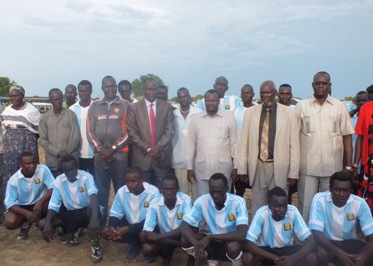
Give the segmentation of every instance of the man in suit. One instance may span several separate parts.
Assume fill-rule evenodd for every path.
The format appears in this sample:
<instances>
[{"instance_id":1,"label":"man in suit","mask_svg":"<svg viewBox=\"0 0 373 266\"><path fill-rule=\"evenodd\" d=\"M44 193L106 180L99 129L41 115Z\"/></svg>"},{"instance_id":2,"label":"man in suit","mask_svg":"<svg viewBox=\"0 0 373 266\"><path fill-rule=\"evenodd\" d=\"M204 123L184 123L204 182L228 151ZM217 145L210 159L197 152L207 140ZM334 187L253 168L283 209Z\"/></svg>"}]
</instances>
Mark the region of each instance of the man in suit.
<instances>
[{"instance_id":1,"label":"man in suit","mask_svg":"<svg viewBox=\"0 0 373 266\"><path fill-rule=\"evenodd\" d=\"M155 80L151 79L146 79L143 90L144 98L138 102L133 104L129 107L127 121L127 130L133 144L132 167L138 167L142 169L144 173L144 180L152 183L159 188L163 177L167 175L171 170L172 140L174 133L174 128L175 124L172 106L164 101L157 99L157 85Z\"/></svg>"},{"instance_id":2,"label":"man in suit","mask_svg":"<svg viewBox=\"0 0 373 266\"><path fill-rule=\"evenodd\" d=\"M297 117L295 112L289 108L281 104L277 104L275 99L277 92L273 81L264 81L260 88L260 95L262 104L250 108L245 112L244 116L241 136L238 147L238 173L242 181L250 182L253 194L252 209L253 214L262 206L267 205L267 195L269 190L277 186L281 187L287 192L289 186L293 184L299 177L299 156L300 152L299 143L299 129Z\"/></svg>"}]
</instances>

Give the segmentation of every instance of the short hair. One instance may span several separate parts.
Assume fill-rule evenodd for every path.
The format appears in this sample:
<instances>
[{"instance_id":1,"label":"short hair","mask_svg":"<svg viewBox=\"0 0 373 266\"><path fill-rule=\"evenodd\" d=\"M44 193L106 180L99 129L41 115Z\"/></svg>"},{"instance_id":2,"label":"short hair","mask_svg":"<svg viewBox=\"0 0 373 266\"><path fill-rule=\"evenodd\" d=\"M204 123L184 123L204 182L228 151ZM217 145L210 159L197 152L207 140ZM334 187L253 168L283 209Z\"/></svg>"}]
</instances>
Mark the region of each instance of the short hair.
<instances>
[{"instance_id":1,"label":"short hair","mask_svg":"<svg viewBox=\"0 0 373 266\"><path fill-rule=\"evenodd\" d=\"M352 174L348 172L343 170L343 171L336 172L331 176L329 181L330 187L332 187L334 183L335 180L342 181L346 181L351 183L351 189L354 183L354 182Z\"/></svg>"},{"instance_id":2,"label":"short hair","mask_svg":"<svg viewBox=\"0 0 373 266\"><path fill-rule=\"evenodd\" d=\"M36 157L34 153L30 151L25 151L21 153L19 157L19 161L23 160L21 159L25 157L29 157L33 156Z\"/></svg>"},{"instance_id":3,"label":"short hair","mask_svg":"<svg viewBox=\"0 0 373 266\"><path fill-rule=\"evenodd\" d=\"M83 80L79 82L78 87L78 91L80 87L80 86L84 86L88 85L91 91L92 91L92 85L90 81L86 80Z\"/></svg>"},{"instance_id":4,"label":"short hair","mask_svg":"<svg viewBox=\"0 0 373 266\"><path fill-rule=\"evenodd\" d=\"M165 181L175 181L178 187L179 187L179 183L178 180L175 175L171 173L172 174L169 174L164 177L163 178L161 182L161 187Z\"/></svg>"},{"instance_id":5,"label":"short hair","mask_svg":"<svg viewBox=\"0 0 373 266\"><path fill-rule=\"evenodd\" d=\"M249 88L254 91L253 87L249 84L244 84L241 89L241 93L243 89L248 87Z\"/></svg>"},{"instance_id":6,"label":"short hair","mask_svg":"<svg viewBox=\"0 0 373 266\"><path fill-rule=\"evenodd\" d=\"M74 163L74 167L78 167L78 162L76 158L72 155L70 154L68 154L64 156L61 160L61 166L64 163L72 162Z\"/></svg>"},{"instance_id":7,"label":"short hair","mask_svg":"<svg viewBox=\"0 0 373 266\"><path fill-rule=\"evenodd\" d=\"M164 89L168 91L168 86L164 85L165 84L161 84L157 86L157 89Z\"/></svg>"},{"instance_id":8,"label":"short hair","mask_svg":"<svg viewBox=\"0 0 373 266\"><path fill-rule=\"evenodd\" d=\"M144 81L143 86L143 90L145 88L145 84L148 84L146 83L150 82L154 83L157 87L158 89L158 85L157 81L153 78L148 78Z\"/></svg>"},{"instance_id":9,"label":"short hair","mask_svg":"<svg viewBox=\"0 0 373 266\"><path fill-rule=\"evenodd\" d=\"M68 84L67 86L66 84L65 91L69 88L72 88L76 93L77 89L76 86L73 84Z\"/></svg>"},{"instance_id":10,"label":"short hair","mask_svg":"<svg viewBox=\"0 0 373 266\"><path fill-rule=\"evenodd\" d=\"M355 97L358 96L366 94L368 94L368 92L366 91L359 91L356 95ZM373 91L372 90L372 92L373 92Z\"/></svg>"},{"instance_id":11,"label":"short hair","mask_svg":"<svg viewBox=\"0 0 373 266\"><path fill-rule=\"evenodd\" d=\"M214 181L218 180L222 180L225 186L227 187L228 185L228 181L224 174L220 173L216 173L212 175L209 180L209 184L213 179Z\"/></svg>"},{"instance_id":12,"label":"short hair","mask_svg":"<svg viewBox=\"0 0 373 266\"><path fill-rule=\"evenodd\" d=\"M188 89L184 87L182 87L177 90L177 95L178 95L182 92L186 92L189 96L190 94Z\"/></svg>"},{"instance_id":13,"label":"short hair","mask_svg":"<svg viewBox=\"0 0 373 266\"><path fill-rule=\"evenodd\" d=\"M368 87L367 87L366 91L369 93L373 93L373 84L371 85Z\"/></svg>"},{"instance_id":14,"label":"short hair","mask_svg":"<svg viewBox=\"0 0 373 266\"><path fill-rule=\"evenodd\" d=\"M121 80L118 84L118 88L120 88L122 86L129 86L131 89L132 91L132 84L127 80Z\"/></svg>"},{"instance_id":15,"label":"short hair","mask_svg":"<svg viewBox=\"0 0 373 266\"><path fill-rule=\"evenodd\" d=\"M274 196L282 197L286 197L287 199L287 195L286 193L281 187L277 186L273 188L274 189L269 190L268 195L268 202L272 202Z\"/></svg>"},{"instance_id":16,"label":"short hair","mask_svg":"<svg viewBox=\"0 0 373 266\"><path fill-rule=\"evenodd\" d=\"M102 80L102 86L103 84L105 80L105 79L109 79L109 78L114 80L115 82L115 78L110 75L105 76Z\"/></svg>"},{"instance_id":17,"label":"short hair","mask_svg":"<svg viewBox=\"0 0 373 266\"><path fill-rule=\"evenodd\" d=\"M132 169L131 167L127 173L127 175L133 174L137 174L142 180L143 178L143 172L141 168L137 167L132 167Z\"/></svg>"},{"instance_id":18,"label":"short hair","mask_svg":"<svg viewBox=\"0 0 373 266\"><path fill-rule=\"evenodd\" d=\"M217 91L213 89L210 89L205 92L204 97L205 98L207 94L216 94L218 97L219 99L219 95Z\"/></svg>"},{"instance_id":19,"label":"short hair","mask_svg":"<svg viewBox=\"0 0 373 266\"><path fill-rule=\"evenodd\" d=\"M58 93L63 96L63 93L60 89L56 88L52 88L49 92L48 94L49 98L50 98L53 93Z\"/></svg>"},{"instance_id":20,"label":"short hair","mask_svg":"<svg viewBox=\"0 0 373 266\"><path fill-rule=\"evenodd\" d=\"M331 79L330 74L328 72L324 71L320 71L318 72L314 75L313 80L315 80L316 76L319 75L326 75L328 78L330 83Z\"/></svg>"},{"instance_id":21,"label":"short hair","mask_svg":"<svg viewBox=\"0 0 373 266\"><path fill-rule=\"evenodd\" d=\"M282 84L279 86L279 90L281 87L290 87L288 88L292 89L291 85L290 85L286 83Z\"/></svg>"}]
</instances>

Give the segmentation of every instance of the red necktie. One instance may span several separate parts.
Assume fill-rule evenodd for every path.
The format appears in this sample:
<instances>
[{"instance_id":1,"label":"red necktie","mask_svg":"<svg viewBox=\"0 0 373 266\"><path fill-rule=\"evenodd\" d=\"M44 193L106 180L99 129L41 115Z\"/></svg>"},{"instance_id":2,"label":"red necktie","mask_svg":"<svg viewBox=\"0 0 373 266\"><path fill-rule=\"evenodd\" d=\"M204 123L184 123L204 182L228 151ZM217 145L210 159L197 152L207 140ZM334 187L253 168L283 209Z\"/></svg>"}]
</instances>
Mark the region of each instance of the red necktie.
<instances>
[{"instance_id":1,"label":"red necktie","mask_svg":"<svg viewBox=\"0 0 373 266\"><path fill-rule=\"evenodd\" d=\"M156 123L155 116L153 108L153 103L151 103L150 106L149 114L150 118L151 135L151 144L154 145L155 143L155 133Z\"/></svg>"}]
</instances>

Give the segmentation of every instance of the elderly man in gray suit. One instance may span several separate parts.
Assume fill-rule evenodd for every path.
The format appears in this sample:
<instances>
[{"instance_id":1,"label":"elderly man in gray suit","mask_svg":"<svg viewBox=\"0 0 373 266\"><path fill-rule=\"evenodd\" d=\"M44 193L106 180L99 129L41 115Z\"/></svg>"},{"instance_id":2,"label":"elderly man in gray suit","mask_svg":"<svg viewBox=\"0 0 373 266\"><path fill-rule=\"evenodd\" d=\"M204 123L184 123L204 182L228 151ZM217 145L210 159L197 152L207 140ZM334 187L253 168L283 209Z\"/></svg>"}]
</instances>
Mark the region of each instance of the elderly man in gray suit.
<instances>
[{"instance_id":1,"label":"elderly man in gray suit","mask_svg":"<svg viewBox=\"0 0 373 266\"><path fill-rule=\"evenodd\" d=\"M260 87L260 96L262 104L250 108L245 111L241 135L238 147L238 171L241 181L249 182L252 187L252 214L255 214L256 210L267 204L267 197L268 191L277 186L288 192L288 187L292 185L299 177L300 154L299 137L299 124L295 111L283 105L275 103L276 89L273 81L264 81Z\"/></svg>"},{"instance_id":2,"label":"elderly man in gray suit","mask_svg":"<svg viewBox=\"0 0 373 266\"><path fill-rule=\"evenodd\" d=\"M171 172L172 139L174 134L174 128L175 124L172 106L168 103L161 100L157 99L157 85L154 79L147 79L144 84L143 90L144 98L138 102L130 105L126 124L128 133L133 144L132 167L138 167L142 169L144 173L144 181L149 181L159 188L163 177Z\"/></svg>"}]
</instances>

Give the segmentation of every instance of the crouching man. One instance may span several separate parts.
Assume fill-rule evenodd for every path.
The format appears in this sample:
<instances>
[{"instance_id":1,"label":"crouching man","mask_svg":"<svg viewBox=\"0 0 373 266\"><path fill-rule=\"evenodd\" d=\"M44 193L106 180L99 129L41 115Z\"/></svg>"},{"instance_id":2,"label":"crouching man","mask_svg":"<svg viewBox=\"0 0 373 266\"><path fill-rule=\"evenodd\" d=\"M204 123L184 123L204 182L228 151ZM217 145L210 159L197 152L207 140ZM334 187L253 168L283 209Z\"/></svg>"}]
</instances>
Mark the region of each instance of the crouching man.
<instances>
[{"instance_id":1,"label":"crouching man","mask_svg":"<svg viewBox=\"0 0 373 266\"><path fill-rule=\"evenodd\" d=\"M102 255L99 240L100 233L98 215L97 189L94 182L92 175L82 170L78 170L78 161L71 155L66 155L61 161L61 166L63 173L56 178L52 195L48 208L48 212L43 231L43 238L49 243L55 235L68 234L68 244L76 246L79 242L80 228L88 228L89 236L91 240L91 258L93 262L98 262L102 259Z\"/></svg>"},{"instance_id":2,"label":"crouching man","mask_svg":"<svg viewBox=\"0 0 373 266\"><path fill-rule=\"evenodd\" d=\"M258 209L253 219L248 231L244 248L245 250L243 258L244 265L260 265L264 264L275 265L310 265L308 266L318 265L316 255L313 251L315 247L315 243L311 233L305 222L296 207L292 205L288 205L288 198L286 193L281 187L275 187L268 192L268 204ZM293 234L295 234L300 241L305 241L304 245L293 245Z\"/></svg>"},{"instance_id":3,"label":"crouching man","mask_svg":"<svg viewBox=\"0 0 373 266\"><path fill-rule=\"evenodd\" d=\"M209 180L209 193L201 196L196 201L190 212L184 217L180 227L182 235L182 248L190 255L194 256L198 264L208 261L209 265L220 265L220 261L226 261L230 260L234 266L242 265L241 261L243 245L248 227L248 214L245 200L241 197L227 193L229 187L227 178L222 173L216 173L211 176ZM205 232L202 230L198 230L199 223L205 223L209 232Z\"/></svg>"},{"instance_id":4,"label":"crouching man","mask_svg":"<svg viewBox=\"0 0 373 266\"><path fill-rule=\"evenodd\" d=\"M330 191L318 193L314 196L311 206L309 225L317 244L317 254L320 261L320 265L326 265L330 262L340 265L373 265L373 222L372 215L367 204L364 199L351 194L353 186L353 177L348 171L341 171L333 174L330 178ZM364 237L366 242L362 241Z\"/></svg>"},{"instance_id":5,"label":"crouching man","mask_svg":"<svg viewBox=\"0 0 373 266\"><path fill-rule=\"evenodd\" d=\"M5 217L5 225L7 229L12 230L21 228L17 238L19 240L24 240L28 238L29 231L33 223L38 223L40 219L46 216L48 203L51 196L54 179L52 174L48 167L41 164L37 164L36 156L30 152L23 152L20 156L20 168L9 180L7 184L6 194L4 203L8 211Z\"/></svg>"},{"instance_id":6,"label":"crouching man","mask_svg":"<svg viewBox=\"0 0 373 266\"><path fill-rule=\"evenodd\" d=\"M181 246L181 233L179 227L184 216L189 213L192 206L192 202L190 197L182 192L178 192L179 188L178 179L173 174L168 176L164 177L161 183L161 195L152 200L149 210L146 217L142 234L143 248L143 255L146 257L155 259L155 256L160 255L163 257L163 261L162 266L169 266L170 264L174 249Z\"/></svg>"}]
</instances>

